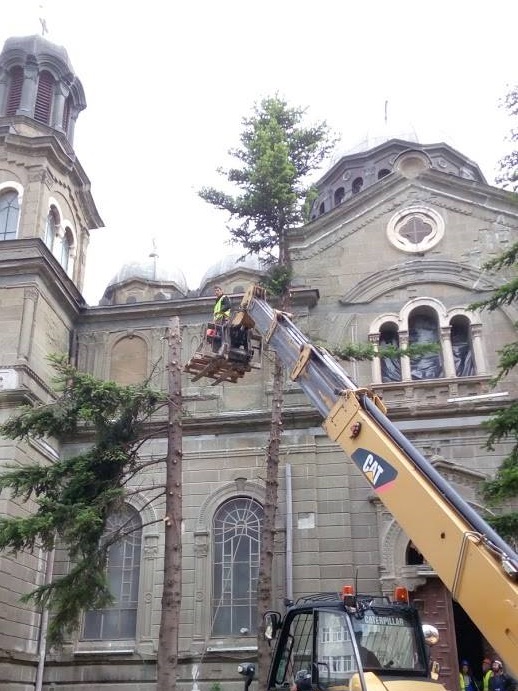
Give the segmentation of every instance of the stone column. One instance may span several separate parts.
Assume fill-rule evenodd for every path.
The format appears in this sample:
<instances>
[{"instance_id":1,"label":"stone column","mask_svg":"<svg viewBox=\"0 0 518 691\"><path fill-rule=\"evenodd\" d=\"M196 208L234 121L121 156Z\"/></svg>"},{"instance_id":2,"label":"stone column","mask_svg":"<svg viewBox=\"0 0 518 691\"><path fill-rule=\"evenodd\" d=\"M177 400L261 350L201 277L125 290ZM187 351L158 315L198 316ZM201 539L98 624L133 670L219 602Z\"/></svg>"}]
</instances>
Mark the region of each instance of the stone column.
<instances>
[{"instance_id":1,"label":"stone column","mask_svg":"<svg viewBox=\"0 0 518 691\"><path fill-rule=\"evenodd\" d=\"M29 61L25 66L24 71L24 78L20 102L17 114L27 116L32 118L34 115L34 111L36 100L38 77L38 65Z\"/></svg>"},{"instance_id":2,"label":"stone column","mask_svg":"<svg viewBox=\"0 0 518 691\"><path fill-rule=\"evenodd\" d=\"M405 355L401 355L401 375L402 381L410 381L411 377L410 358ZM409 341L408 331L399 331L399 345L402 350L407 349Z\"/></svg>"},{"instance_id":3,"label":"stone column","mask_svg":"<svg viewBox=\"0 0 518 691\"><path fill-rule=\"evenodd\" d=\"M372 383L382 383L381 365L381 361L379 357L375 356L371 362L372 372ZM379 347L379 334L369 334L368 339L373 346L375 353L378 353Z\"/></svg>"},{"instance_id":4,"label":"stone column","mask_svg":"<svg viewBox=\"0 0 518 691\"><path fill-rule=\"evenodd\" d=\"M446 378L454 378L456 375L455 363L454 361L451 340L451 326L441 327L441 342L444 366L444 374Z\"/></svg>"},{"instance_id":5,"label":"stone column","mask_svg":"<svg viewBox=\"0 0 518 691\"><path fill-rule=\"evenodd\" d=\"M27 362L31 353L31 348L33 336L35 311L38 299L38 292L36 288L29 287L24 290L24 299L23 303L22 316L18 346L18 351L17 355L18 359Z\"/></svg>"},{"instance_id":6,"label":"stone column","mask_svg":"<svg viewBox=\"0 0 518 691\"><path fill-rule=\"evenodd\" d=\"M51 126L61 132L64 132L63 125L63 117L66 97L68 96L69 91L65 85L61 82L56 82L54 100L52 111L52 119Z\"/></svg>"},{"instance_id":7,"label":"stone column","mask_svg":"<svg viewBox=\"0 0 518 691\"><path fill-rule=\"evenodd\" d=\"M143 567L141 576L143 599L143 604L141 612L139 638L145 641L151 641L152 637L152 616L155 585L155 575L157 568L156 562L158 557L158 535L148 535L144 537L143 562Z\"/></svg>"},{"instance_id":8,"label":"stone column","mask_svg":"<svg viewBox=\"0 0 518 691\"><path fill-rule=\"evenodd\" d=\"M475 368L475 373L479 375L487 375L487 366L482 344L482 326L479 324L471 326L471 336L473 353Z\"/></svg>"},{"instance_id":9,"label":"stone column","mask_svg":"<svg viewBox=\"0 0 518 691\"><path fill-rule=\"evenodd\" d=\"M193 639L204 639L208 620L207 616L210 609L210 599L207 598L207 591L211 592L206 583L206 579L209 566L208 562L209 544L209 533L204 531L197 531L194 535L195 577L194 627L193 634Z\"/></svg>"}]
</instances>

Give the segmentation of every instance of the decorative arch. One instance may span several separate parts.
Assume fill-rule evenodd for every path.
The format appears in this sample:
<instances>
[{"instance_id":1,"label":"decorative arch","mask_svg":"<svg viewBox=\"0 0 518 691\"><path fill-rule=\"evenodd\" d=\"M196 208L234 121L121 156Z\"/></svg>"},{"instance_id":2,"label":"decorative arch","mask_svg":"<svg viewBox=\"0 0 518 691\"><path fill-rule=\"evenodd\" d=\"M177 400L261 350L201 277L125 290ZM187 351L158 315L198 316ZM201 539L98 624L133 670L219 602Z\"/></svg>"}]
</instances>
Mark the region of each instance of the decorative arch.
<instances>
[{"instance_id":1,"label":"decorative arch","mask_svg":"<svg viewBox=\"0 0 518 691\"><path fill-rule=\"evenodd\" d=\"M195 585L195 598L193 638L200 640L207 640L210 636L211 629L212 567L213 559L212 548L212 520L218 508L230 500L240 497L248 498L264 506L265 496L265 489L263 485L238 476L233 482L229 482L219 488L205 499L201 505L194 533Z\"/></svg>"},{"instance_id":2,"label":"decorative arch","mask_svg":"<svg viewBox=\"0 0 518 691\"><path fill-rule=\"evenodd\" d=\"M9 181L0 184L0 240L4 240L15 239L18 235L23 187L17 182Z\"/></svg>"},{"instance_id":3,"label":"decorative arch","mask_svg":"<svg viewBox=\"0 0 518 691\"><path fill-rule=\"evenodd\" d=\"M431 342L436 342L441 347L439 353L410 358L406 356L395 358L373 358L371 366L373 382L379 383L391 381L407 381L424 378L429 379L463 377L486 374L486 360L482 345L482 326L480 314L459 306L447 310L440 300L430 297L420 297L407 301L398 314L386 313L375 318L370 325L369 340L376 350L380 346L384 329L389 324L395 324L397 328L397 336L390 341L403 349L412 341L413 335L412 326L417 326L416 319L425 320L427 311L429 320L437 319L437 327L430 324ZM460 331L458 319L465 320ZM430 342L429 335L424 341Z\"/></svg>"},{"instance_id":4,"label":"decorative arch","mask_svg":"<svg viewBox=\"0 0 518 691\"><path fill-rule=\"evenodd\" d=\"M112 344L109 365L109 378L123 385L138 384L145 380L148 375L148 361L149 345L146 339L142 336L137 336L131 333L119 338Z\"/></svg>"}]
</instances>

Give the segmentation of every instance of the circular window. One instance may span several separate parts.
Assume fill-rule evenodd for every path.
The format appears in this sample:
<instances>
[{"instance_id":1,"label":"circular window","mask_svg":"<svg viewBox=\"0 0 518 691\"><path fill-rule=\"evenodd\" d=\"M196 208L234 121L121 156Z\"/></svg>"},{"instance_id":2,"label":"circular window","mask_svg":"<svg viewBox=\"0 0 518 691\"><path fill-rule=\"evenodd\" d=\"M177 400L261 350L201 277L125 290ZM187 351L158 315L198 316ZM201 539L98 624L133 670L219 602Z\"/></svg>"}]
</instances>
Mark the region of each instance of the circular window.
<instances>
[{"instance_id":1,"label":"circular window","mask_svg":"<svg viewBox=\"0 0 518 691\"><path fill-rule=\"evenodd\" d=\"M411 207L397 212L391 219L387 227L387 235L391 243L397 248L405 252L416 253L422 253L434 247L442 238L444 234L444 222L441 216L431 208L423 207Z\"/></svg>"}]
</instances>

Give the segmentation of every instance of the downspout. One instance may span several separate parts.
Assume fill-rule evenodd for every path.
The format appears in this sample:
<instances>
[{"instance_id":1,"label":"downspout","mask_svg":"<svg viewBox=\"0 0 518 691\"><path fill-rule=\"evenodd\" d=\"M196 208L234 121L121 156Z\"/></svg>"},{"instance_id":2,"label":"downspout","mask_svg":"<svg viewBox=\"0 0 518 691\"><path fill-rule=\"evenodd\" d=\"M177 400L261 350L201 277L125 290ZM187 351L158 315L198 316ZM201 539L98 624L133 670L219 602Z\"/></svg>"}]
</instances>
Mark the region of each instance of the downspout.
<instances>
[{"instance_id":1,"label":"downspout","mask_svg":"<svg viewBox=\"0 0 518 691\"><path fill-rule=\"evenodd\" d=\"M38 645L38 663L35 684L35 691L42 691L43 687L43 679L46 657L48 624L49 616L49 612L47 607L44 607L41 614L41 618ZM53 548L48 554L45 572L45 585L51 582L54 563L55 549Z\"/></svg>"},{"instance_id":2,"label":"downspout","mask_svg":"<svg viewBox=\"0 0 518 691\"><path fill-rule=\"evenodd\" d=\"M292 485L291 466L288 462L285 466L286 496L286 598L291 601L293 598L293 513L292 490Z\"/></svg>"}]
</instances>

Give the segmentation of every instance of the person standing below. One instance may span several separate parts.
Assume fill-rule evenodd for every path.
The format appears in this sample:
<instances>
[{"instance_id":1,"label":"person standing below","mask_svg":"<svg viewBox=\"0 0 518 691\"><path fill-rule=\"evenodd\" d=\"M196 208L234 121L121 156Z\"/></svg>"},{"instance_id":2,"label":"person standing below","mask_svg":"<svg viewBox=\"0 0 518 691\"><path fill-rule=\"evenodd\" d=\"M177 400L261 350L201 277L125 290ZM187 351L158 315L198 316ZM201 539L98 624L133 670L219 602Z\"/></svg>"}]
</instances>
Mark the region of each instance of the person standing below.
<instances>
[{"instance_id":1,"label":"person standing below","mask_svg":"<svg viewBox=\"0 0 518 691\"><path fill-rule=\"evenodd\" d=\"M488 658L484 658L482 662L482 691L489 691L489 681L493 674L491 666L491 660Z\"/></svg>"},{"instance_id":2,"label":"person standing below","mask_svg":"<svg viewBox=\"0 0 518 691\"><path fill-rule=\"evenodd\" d=\"M470 666L467 660L462 660L460 666L459 683L459 687L460 691L479 691L478 687L472 675L471 671Z\"/></svg>"},{"instance_id":3,"label":"person standing below","mask_svg":"<svg viewBox=\"0 0 518 691\"><path fill-rule=\"evenodd\" d=\"M492 675L489 679L488 687L489 691L514 691L516 686L514 679L508 675L504 673L503 663L499 660L493 660L491 668L492 670Z\"/></svg>"}]
</instances>

